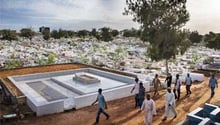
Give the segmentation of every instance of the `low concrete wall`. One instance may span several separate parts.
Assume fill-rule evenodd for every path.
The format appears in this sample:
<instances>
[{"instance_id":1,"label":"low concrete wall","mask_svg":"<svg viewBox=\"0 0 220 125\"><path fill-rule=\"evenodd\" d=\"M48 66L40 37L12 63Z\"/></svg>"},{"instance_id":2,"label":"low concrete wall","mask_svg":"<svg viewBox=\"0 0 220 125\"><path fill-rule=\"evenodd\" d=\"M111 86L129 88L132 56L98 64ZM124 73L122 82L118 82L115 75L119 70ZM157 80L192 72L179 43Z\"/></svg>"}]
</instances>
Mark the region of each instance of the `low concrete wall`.
<instances>
[{"instance_id":1,"label":"low concrete wall","mask_svg":"<svg viewBox=\"0 0 220 125\"><path fill-rule=\"evenodd\" d=\"M27 103L30 108L35 112L36 112L36 115L39 116L50 114L52 114L62 112L64 111L64 102L65 101L61 100L50 102L46 104L40 105L38 106L33 103L33 102L28 99L27 98Z\"/></svg>"},{"instance_id":2,"label":"low concrete wall","mask_svg":"<svg viewBox=\"0 0 220 125\"><path fill-rule=\"evenodd\" d=\"M64 101L62 100L60 101L56 101L51 103L45 104L41 106L38 106L37 108L37 112L36 112L38 117L39 116L40 116L48 114L52 114L62 112L64 111Z\"/></svg>"},{"instance_id":3,"label":"low concrete wall","mask_svg":"<svg viewBox=\"0 0 220 125\"><path fill-rule=\"evenodd\" d=\"M131 89L133 88L134 84L130 84L132 85L124 86L108 90L104 90L103 93L104 96L107 102L108 101L118 99L130 96L136 94L134 93L130 93ZM94 102L95 101L97 97L97 93L92 93L90 94L84 95L75 97L75 106L76 106L75 108L77 109L91 105L93 101ZM150 89L150 84L148 83L143 83L143 84L145 88L147 93Z\"/></svg>"}]
</instances>

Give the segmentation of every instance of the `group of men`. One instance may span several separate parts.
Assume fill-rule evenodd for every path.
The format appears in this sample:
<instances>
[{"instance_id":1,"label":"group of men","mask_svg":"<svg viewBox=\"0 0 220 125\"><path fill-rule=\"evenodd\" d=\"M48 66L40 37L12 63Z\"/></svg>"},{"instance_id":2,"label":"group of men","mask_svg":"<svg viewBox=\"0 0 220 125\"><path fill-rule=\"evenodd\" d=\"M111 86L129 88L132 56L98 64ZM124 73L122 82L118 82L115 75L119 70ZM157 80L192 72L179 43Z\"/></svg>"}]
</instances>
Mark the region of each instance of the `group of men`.
<instances>
[{"instance_id":1,"label":"group of men","mask_svg":"<svg viewBox=\"0 0 220 125\"><path fill-rule=\"evenodd\" d=\"M135 78L135 82L134 86L131 91L131 94L135 89L135 107L139 107L140 111L144 111L145 113L145 124L148 125L152 125L152 120L154 115L155 117L156 113L156 108L155 103L151 98L150 94L146 94L146 99L145 96L145 89L142 82L137 78ZM172 93L171 87L172 79L172 75L170 74L169 73L165 81L167 84L167 92L165 96L165 109L164 118L161 120L163 121L167 120L167 117L171 117L175 118L177 117L177 113L175 109L175 102L180 100L181 84L182 82L179 77L179 74L176 75L176 80L175 78L173 91ZM98 110L95 124L98 124L100 115L102 112L106 117L106 119L109 119L110 115L103 110L108 108L104 97L102 94L102 90L101 87L98 91L98 94L97 99L91 104L94 105L97 101L98 103ZM211 90L211 97L213 97L215 93L214 91L217 86L218 88L217 80L214 75L213 73L211 77L209 80L209 86ZM192 92L191 93L192 78L191 78L189 73L188 73L185 79L186 91L186 95L190 95ZM157 74L156 73L155 77L152 82L154 87L154 96L158 95L159 94L158 90L159 84L161 87L161 83L159 79Z\"/></svg>"}]
</instances>

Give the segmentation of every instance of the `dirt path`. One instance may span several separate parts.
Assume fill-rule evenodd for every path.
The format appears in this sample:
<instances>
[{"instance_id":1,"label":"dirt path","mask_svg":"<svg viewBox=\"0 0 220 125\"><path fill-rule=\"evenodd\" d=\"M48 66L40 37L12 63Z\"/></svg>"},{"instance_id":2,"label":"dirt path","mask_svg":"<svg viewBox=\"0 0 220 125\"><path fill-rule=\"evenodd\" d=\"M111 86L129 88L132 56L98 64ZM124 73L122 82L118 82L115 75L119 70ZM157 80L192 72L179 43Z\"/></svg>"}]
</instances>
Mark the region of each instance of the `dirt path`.
<instances>
[{"instance_id":1,"label":"dirt path","mask_svg":"<svg viewBox=\"0 0 220 125\"><path fill-rule=\"evenodd\" d=\"M152 98L156 101L157 113L158 113L156 117L154 117L153 122L154 125L175 125L186 118L187 113L195 109L200 106L201 108L205 102L216 104L220 98L220 87L216 89L216 95L210 100L210 91L208 87L208 80L206 79L203 83L192 85L192 93L189 98L185 96L185 86L182 86L181 99L177 104L177 109L178 115L176 119L168 118L167 121L163 122L160 120L163 118L164 108L164 97L167 90L161 90L159 96ZM97 105L91 106L78 110L70 111L62 113L51 115L39 117L28 117L18 121L10 121L5 125L91 125L94 123L97 110ZM144 119L143 112L139 112L139 110L134 108L134 96L121 99L108 102L108 109L106 110L111 116L109 120L105 120L105 118L102 114L100 120L100 125L144 125ZM220 80L217 81L220 83Z\"/></svg>"}]
</instances>

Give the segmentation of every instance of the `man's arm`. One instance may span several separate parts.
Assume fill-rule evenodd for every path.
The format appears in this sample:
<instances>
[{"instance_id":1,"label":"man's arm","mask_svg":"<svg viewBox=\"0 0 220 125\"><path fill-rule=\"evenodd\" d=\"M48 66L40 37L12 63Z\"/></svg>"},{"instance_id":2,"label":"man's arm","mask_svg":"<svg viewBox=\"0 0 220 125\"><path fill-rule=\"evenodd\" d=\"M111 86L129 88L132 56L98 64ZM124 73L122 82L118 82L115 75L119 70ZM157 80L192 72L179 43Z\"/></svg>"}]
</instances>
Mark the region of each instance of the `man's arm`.
<instances>
[{"instance_id":1,"label":"man's arm","mask_svg":"<svg viewBox=\"0 0 220 125\"><path fill-rule=\"evenodd\" d=\"M133 93L134 88L135 90L135 85L131 90L130 94L131 93Z\"/></svg>"},{"instance_id":2,"label":"man's arm","mask_svg":"<svg viewBox=\"0 0 220 125\"><path fill-rule=\"evenodd\" d=\"M91 104L93 105L98 101L97 97L96 100Z\"/></svg>"}]
</instances>

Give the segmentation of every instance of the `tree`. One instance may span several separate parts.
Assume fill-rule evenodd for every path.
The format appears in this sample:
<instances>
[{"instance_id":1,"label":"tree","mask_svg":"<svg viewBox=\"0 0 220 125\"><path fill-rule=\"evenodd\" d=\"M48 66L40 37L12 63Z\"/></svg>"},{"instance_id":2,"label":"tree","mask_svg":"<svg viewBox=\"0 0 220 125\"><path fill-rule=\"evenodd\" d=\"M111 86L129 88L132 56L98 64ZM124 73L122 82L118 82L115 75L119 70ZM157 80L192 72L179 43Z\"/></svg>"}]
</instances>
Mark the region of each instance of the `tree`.
<instances>
[{"instance_id":1,"label":"tree","mask_svg":"<svg viewBox=\"0 0 220 125\"><path fill-rule=\"evenodd\" d=\"M11 59L13 60L7 61L5 62L5 66L8 70L9 69L15 68L22 67L22 62L19 60Z\"/></svg>"},{"instance_id":2,"label":"tree","mask_svg":"<svg viewBox=\"0 0 220 125\"><path fill-rule=\"evenodd\" d=\"M130 28L132 29L127 29L123 30L123 36L126 37L139 37L140 33L141 32L137 32L139 31L134 28Z\"/></svg>"},{"instance_id":3,"label":"tree","mask_svg":"<svg viewBox=\"0 0 220 125\"><path fill-rule=\"evenodd\" d=\"M118 69L116 68L118 68L117 65L118 63L122 63L121 62L128 54L128 53L127 49L123 48L120 46L118 46L115 50L114 55L113 53L112 58L114 62L114 68Z\"/></svg>"},{"instance_id":4,"label":"tree","mask_svg":"<svg viewBox=\"0 0 220 125\"><path fill-rule=\"evenodd\" d=\"M57 30L53 30L51 33L51 37L55 39L60 39L60 35L58 31Z\"/></svg>"},{"instance_id":5,"label":"tree","mask_svg":"<svg viewBox=\"0 0 220 125\"><path fill-rule=\"evenodd\" d=\"M77 34L80 38L81 37L85 38L85 35L86 37L89 33L89 31L85 30L79 30Z\"/></svg>"},{"instance_id":6,"label":"tree","mask_svg":"<svg viewBox=\"0 0 220 125\"><path fill-rule=\"evenodd\" d=\"M97 32L95 28L93 28L90 35L96 37L97 36Z\"/></svg>"},{"instance_id":7,"label":"tree","mask_svg":"<svg viewBox=\"0 0 220 125\"><path fill-rule=\"evenodd\" d=\"M43 36L44 40L49 40L50 38L50 31L48 30L44 30L43 32Z\"/></svg>"},{"instance_id":8,"label":"tree","mask_svg":"<svg viewBox=\"0 0 220 125\"><path fill-rule=\"evenodd\" d=\"M111 32L113 37L115 37L119 35L119 31L115 29L116 30L112 30L112 32Z\"/></svg>"},{"instance_id":9,"label":"tree","mask_svg":"<svg viewBox=\"0 0 220 125\"><path fill-rule=\"evenodd\" d=\"M35 33L32 29L28 28L24 28L20 30L20 36L25 37L31 40L35 34Z\"/></svg>"},{"instance_id":10,"label":"tree","mask_svg":"<svg viewBox=\"0 0 220 125\"><path fill-rule=\"evenodd\" d=\"M209 41L214 38L216 34L212 32L209 32L209 34L205 34L204 42L205 40L205 42Z\"/></svg>"},{"instance_id":11,"label":"tree","mask_svg":"<svg viewBox=\"0 0 220 125\"><path fill-rule=\"evenodd\" d=\"M133 20L141 24L141 39L146 42L149 42L150 44L148 49L149 55L151 59L157 61L165 59L166 61L166 71L168 74L168 61L170 58L174 58L180 48L181 43L180 39L181 35L181 30L182 28L189 19L189 14L186 9L186 0L128 0L126 1L127 7L124 13L126 15L133 15Z\"/></svg>"},{"instance_id":12,"label":"tree","mask_svg":"<svg viewBox=\"0 0 220 125\"><path fill-rule=\"evenodd\" d=\"M104 27L100 29L101 31L101 40L108 42L108 41L112 41L113 40L112 35L110 29L111 28L105 27Z\"/></svg>"},{"instance_id":13,"label":"tree","mask_svg":"<svg viewBox=\"0 0 220 125\"><path fill-rule=\"evenodd\" d=\"M209 38L211 39L207 41L206 44L207 47L210 48L218 50L220 50L220 34L216 34L211 38Z\"/></svg>"},{"instance_id":14,"label":"tree","mask_svg":"<svg viewBox=\"0 0 220 125\"><path fill-rule=\"evenodd\" d=\"M38 58L35 62L39 65L45 65L47 62L47 60L41 57L42 58Z\"/></svg>"},{"instance_id":15,"label":"tree","mask_svg":"<svg viewBox=\"0 0 220 125\"><path fill-rule=\"evenodd\" d=\"M1 39L5 40L9 40L9 41L13 40L17 40L17 35L15 30L11 30L5 29L3 30L1 30Z\"/></svg>"},{"instance_id":16,"label":"tree","mask_svg":"<svg viewBox=\"0 0 220 125\"><path fill-rule=\"evenodd\" d=\"M197 43L201 42L202 38L202 34L201 36L197 31L193 31L193 33L192 31L189 37L190 41L193 43Z\"/></svg>"},{"instance_id":17,"label":"tree","mask_svg":"<svg viewBox=\"0 0 220 125\"><path fill-rule=\"evenodd\" d=\"M55 61L55 55L52 53L51 52L48 56L48 59L47 64L53 64Z\"/></svg>"}]
</instances>

